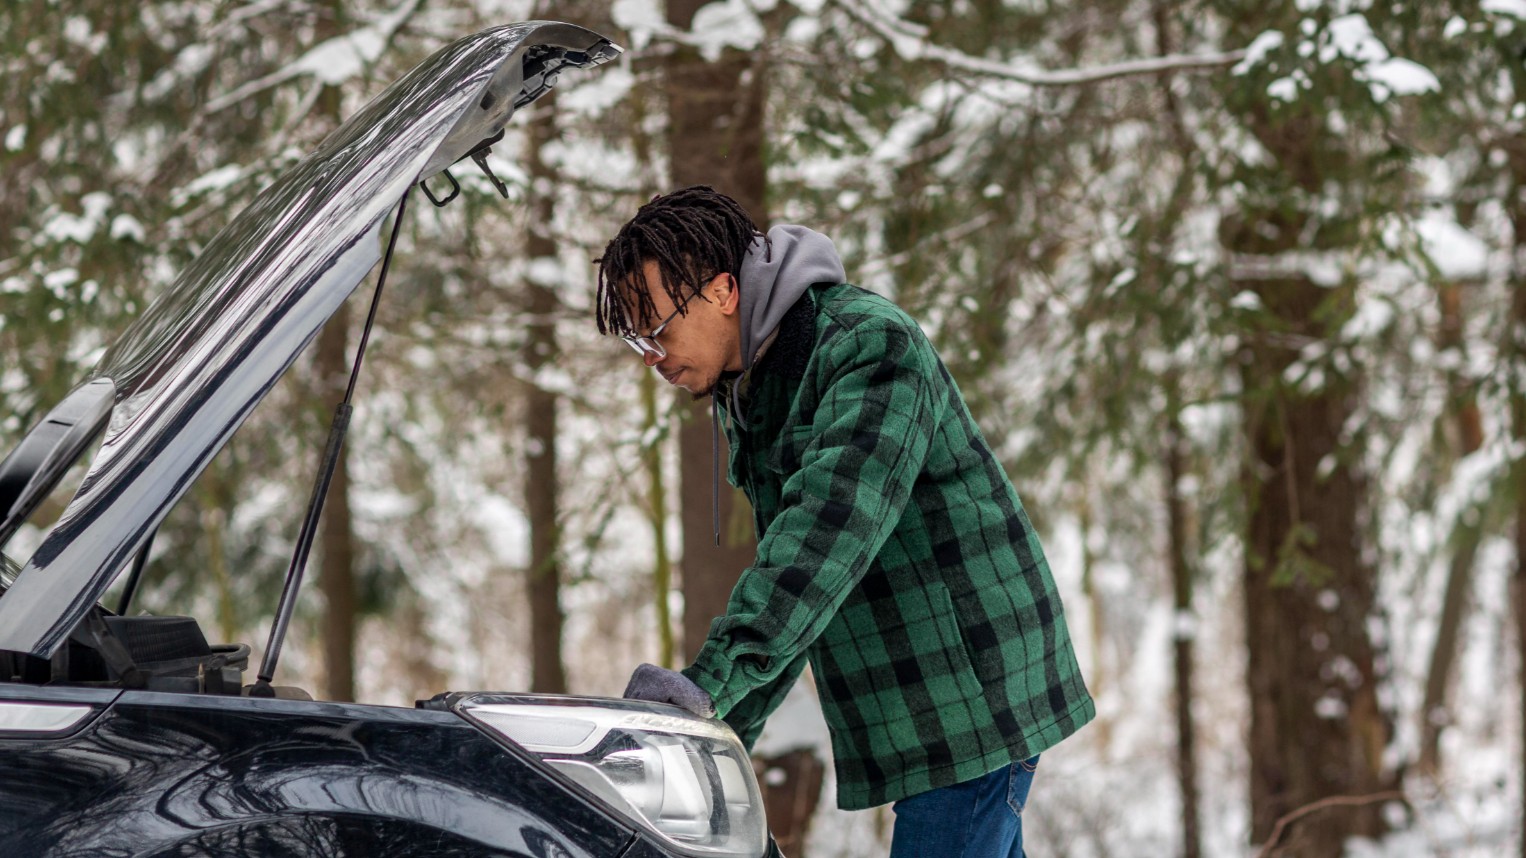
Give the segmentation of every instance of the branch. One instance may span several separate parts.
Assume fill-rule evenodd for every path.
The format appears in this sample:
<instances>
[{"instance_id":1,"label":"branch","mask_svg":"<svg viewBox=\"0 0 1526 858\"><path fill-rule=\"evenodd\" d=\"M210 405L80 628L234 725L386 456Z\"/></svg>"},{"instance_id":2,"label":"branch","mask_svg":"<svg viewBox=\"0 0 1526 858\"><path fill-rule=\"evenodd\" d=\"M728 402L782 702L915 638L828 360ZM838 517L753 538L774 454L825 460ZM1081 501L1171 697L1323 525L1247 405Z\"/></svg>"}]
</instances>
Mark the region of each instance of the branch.
<instances>
[{"instance_id":1,"label":"branch","mask_svg":"<svg viewBox=\"0 0 1526 858\"><path fill-rule=\"evenodd\" d=\"M1299 820L1320 810L1335 806L1354 807L1392 800L1401 800L1405 797L1401 791L1394 790L1361 796L1334 796L1321 799L1296 809L1278 819L1267 841L1257 854L1257 858L1270 858L1286 827Z\"/></svg>"},{"instance_id":2,"label":"branch","mask_svg":"<svg viewBox=\"0 0 1526 858\"><path fill-rule=\"evenodd\" d=\"M927 245L936 240L951 243L957 242L983 229L997 218L993 212L985 212L961 224L957 224L939 233L920 238L907 250L886 256L877 261L886 268L895 268L906 264L922 253ZM871 264L876 260L869 260Z\"/></svg>"},{"instance_id":3,"label":"branch","mask_svg":"<svg viewBox=\"0 0 1526 858\"><path fill-rule=\"evenodd\" d=\"M208 101L204 109L205 114L216 113L255 95L304 75L316 75L326 83L336 83L327 76L333 74L335 52L339 51L354 57L362 66L373 63L419 6L421 0L404 0L396 9L372 25L325 41L315 46L296 60L269 74L246 83L223 95ZM368 30L377 36L376 46L369 50L355 38Z\"/></svg>"},{"instance_id":4,"label":"branch","mask_svg":"<svg viewBox=\"0 0 1526 858\"><path fill-rule=\"evenodd\" d=\"M1245 49L1201 55L1174 54L1080 69L1049 71L988 60L926 42L927 30L874 7L875 0L835 0L836 5L890 43L905 59L921 59L942 64L952 69L1011 80L1038 87L1055 87L1081 85L1134 76L1152 75L1170 71L1223 68L1238 62L1248 54Z\"/></svg>"}]
</instances>

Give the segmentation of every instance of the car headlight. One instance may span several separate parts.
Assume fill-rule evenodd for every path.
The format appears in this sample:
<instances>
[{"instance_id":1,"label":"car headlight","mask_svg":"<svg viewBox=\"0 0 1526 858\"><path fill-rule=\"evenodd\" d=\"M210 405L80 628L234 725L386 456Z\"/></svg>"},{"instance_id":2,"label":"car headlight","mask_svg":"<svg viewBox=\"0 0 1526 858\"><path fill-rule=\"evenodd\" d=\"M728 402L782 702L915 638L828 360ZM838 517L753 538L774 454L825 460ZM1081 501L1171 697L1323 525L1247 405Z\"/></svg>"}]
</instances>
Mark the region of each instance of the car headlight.
<instances>
[{"instance_id":1,"label":"car headlight","mask_svg":"<svg viewBox=\"0 0 1526 858\"><path fill-rule=\"evenodd\" d=\"M767 850L767 830L762 801L748 755L736 735L722 721L699 718L673 706L632 701L529 695L480 694L460 698L452 708L477 725L511 740L650 831L680 853L705 858L757 858Z\"/></svg>"}]
</instances>

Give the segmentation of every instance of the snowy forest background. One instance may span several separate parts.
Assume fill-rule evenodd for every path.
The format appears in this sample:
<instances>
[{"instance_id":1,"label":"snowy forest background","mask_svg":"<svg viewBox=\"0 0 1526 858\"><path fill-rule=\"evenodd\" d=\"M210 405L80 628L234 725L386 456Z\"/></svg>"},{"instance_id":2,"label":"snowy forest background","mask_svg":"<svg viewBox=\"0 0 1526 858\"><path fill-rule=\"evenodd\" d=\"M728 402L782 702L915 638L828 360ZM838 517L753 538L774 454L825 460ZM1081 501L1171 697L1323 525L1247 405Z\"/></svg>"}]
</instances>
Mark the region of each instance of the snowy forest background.
<instances>
[{"instance_id":1,"label":"snowy forest background","mask_svg":"<svg viewBox=\"0 0 1526 858\"><path fill-rule=\"evenodd\" d=\"M617 64L565 78L516 120L490 159L509 200L469 165L455 170L464 194L448 208L411 207L360 385L355 421L283 664L284 680L323 697L405 705L448 688L618 693L639 660L679 665L750 554L745 503L728 497L723 548L710 543L709 438L702 408L667 392L620 343L595 335L590 259L645 198L679 185L705 181L738 197L761 222L803 222L835 237L854 282L896 298L932 336L1042 532L1101 716L1044 759L1025 821L1030 855L1492 856L1523 853L1522 636L1526 527L1526 0L780 0L561 2L510 0L10 0L0 17L0 439L6 449L93 367L104 346L259 189L423 56L480 27L539 17L585 24L628 48ZM157 536L139 607L201 617L210 637L261 646L370 291L363 287L180 503ZM892 814L838 812L814 775L827 751L805 680L758 747L774 823L789 855L829 858L885 854ZM63 492L5 550L24 560L69 496Z\"/></svg>"}]
</instances>

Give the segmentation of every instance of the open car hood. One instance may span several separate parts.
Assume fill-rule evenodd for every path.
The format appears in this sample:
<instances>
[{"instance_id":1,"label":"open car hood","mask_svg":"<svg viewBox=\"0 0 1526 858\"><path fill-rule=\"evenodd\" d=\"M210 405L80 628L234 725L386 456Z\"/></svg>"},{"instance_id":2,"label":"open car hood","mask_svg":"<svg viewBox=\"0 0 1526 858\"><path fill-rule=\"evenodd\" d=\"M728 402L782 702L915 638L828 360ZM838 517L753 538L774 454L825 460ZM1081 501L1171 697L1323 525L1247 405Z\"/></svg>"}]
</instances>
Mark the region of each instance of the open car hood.
<instances>
[{"instance_id":1,"label":"open car hood","mask_svg":"<svg viewBox=\"0 0 1526 858\"><path fill-rule=\"evenodd\" d=\"M450 166L499 133L513 112L548 90L560 68L595 65L617 56L619 49L594 32L561 23L531 22L486 30L441 49L366 105L308 156L258 195L106 352L89 379L61 402L0 465L0 545L7 539L104 428L103 444L60 520L0 600L0 649L48 657L62 644L209 462L381 256L381 222L411 185Z\"/></svg>"}]
</instances>

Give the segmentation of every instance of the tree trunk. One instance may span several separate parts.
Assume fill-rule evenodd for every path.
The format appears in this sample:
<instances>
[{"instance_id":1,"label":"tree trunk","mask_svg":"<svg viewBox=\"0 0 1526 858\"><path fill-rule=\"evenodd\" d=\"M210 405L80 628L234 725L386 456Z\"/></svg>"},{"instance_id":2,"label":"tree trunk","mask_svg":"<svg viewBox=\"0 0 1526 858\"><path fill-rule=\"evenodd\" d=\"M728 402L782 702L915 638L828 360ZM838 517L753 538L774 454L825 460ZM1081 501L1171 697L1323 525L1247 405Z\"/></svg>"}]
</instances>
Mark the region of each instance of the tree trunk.
<instances>
[{"instance_id":1,"label":"tree trunk","mask_svg":"<svg viewBox=\"0 0 1526 858\"><path fill-rule=\"evenodd\" d=\"M322 626L324 661L324 699L339 701L355 700L355 680L354 651L357 627L357 600L354 576L355 547L349 498L348 444L341 449L322 513L320 531L320 589L324 597L324 618ZM322 413L328 414L344 397L350 368L347 344L349 306L340 306L319 335L316 357L319 398L327 407Z\"/></svg>"},{"instance_id":2,"label":"tree trunk","mask_svg":"<svg viewBox=\"0 0 1526 858\"><path fill-rule=\"evenodd\" d=\"M766 224L765 203L766 176L762 157L764 70L755 60L758 54L727 51L715 62L707 62L694 48L677 45L666 66L672 182L677 187L707 183L737 199L762 227ZM709 403L697 401L685 408L679 431L680 465L680 511L682 522L683 651L691 660L706 638L712 619L722 614L738 576L754 560L755 542L748 505L742 494L723 485L719 515L721 545L716 546L712 518L712 483L725 477L712 468ZM686 30L703 0L670 0L666 9L669 24ZM728 451L722 436L719 458L724 469Z\"/></svg>"},{"instance_id":3,"label":"tree trunk","mask_svg":"<svg viewBox=\"0 0 1526 858\"><path fill-rule=\"evenodd\" d=\"M556 444L558 395L532 383L525 398L526 450L524 495L529 521L531 544L528 587L532 662L531 690L546 693L565 693L568 687L562 657L563 612L559 602L560 567L559 492ZM542 155L543 147L555 137L555 92L544 94L533 110L529 133L528 158L529 185L528 204L531 214L526 249L530 260L556 257L558 247L550 232L554 209L554 175ZM525 361L533 373L556 360L555 318L561 306L554 288L527 278L525 285L529 323Z\"/></svg>"},{"instance_id":4,"label":"tree trunk","mask_svg":"<svg viewBox=\"0 0 1526 858\"><path fill-rule=\"evenodd\" d=\"M1179 396L1173 379L1168 394L1170 398L1166 444L1167 480L1167 502L1169 525L1169 549L1175 617L1174 652L1178 744L1177 767L1182 809L1182 853L1185 858L1200 858L1201 846L1196 759L1196 736L1192 710L1195 627L1193 603L1193 576L1187 548L1188 513L1181 489L1186 473L1185 443L1179 416Z\"/></svg>"},{"instance_id":5,"label":"tree trunk","mask_svg":"<svg viewBox=\"0 0 1526 858\"><path fill-rule=\"evenodd\" d=\"M1379 658L1368 628L1375 619L1376 567L1362 533L1369 507L1360 444L1349 435L1364 381L1359 362L1341 360L1340 330L1354 313L1357 291L1352 277L1330 286L1318 285L1307 272L1302 255L1338 252L1361 240L1360 214L1332 218L1315 213L1313 202L1335 183L1379 182L1369 162L1344 148L1342 135L1328 133L1325 110L1278 111L1259 98L1245 108L1240 119L1273 160L1263 196L1221 216L1220 239L1229 256L1234 285L1256 296L1260 308L1245 327L1240 362L1245 453L1241 473L1247 512L1243 584L1251 716L1249 740L1252 840L1263 843L1283 816L1331 797L1365 798L1395 791L1398 777L1383 764L1392 733L1391 715L1378 703ZM1348 836L1378 836L1385 830L1381 801L1324 803L1283 832L1279 848L1302 858L1338 858ZM1286 8L1250 6L1233 26L1248 29L1278 18Z\"/></svg>"},{"instance_id":6,"label":"tree trunk","mask_svg":"<svg viewBox=\"0 0 1526 858\"><path fill-rule=\"evenodd\" d=\"M1526 271L1521 260L1526 257L1526 141L1517 141L1510 153L1512 180L1508 199L1515 245L1510 333L1506 352L1517 369L1526 361ZM1526 461L1518 457L1514 462L1513 482L1516 511L1515 533L1516 567L1510 586L1510 597L1516 622L1518 682L1518 712L1526 713ZM1519 371L1508 374L1511 379L1512 433L1516 444L1526 443L1526 390L1520 388ZM1526 784L1526 716L1522 717L1519 728L1520 778ZM1521 803L1519 819L1526 820L1526 789L1520 789ZM1520 856L1526 858L1526 827L1522 829Z\"/></svg>"},{"instance_id":7,"label":"tree trunk","mask_svg":"<svg viewBox=\"0 0 1526 858\"><path fill-rule=\"evenodd\" d=\"M1244 427L1249 456L1242 474L1249 506L1244 585L1249 660L1252 839L1264 842L1281 816L1325 797L1369 795L1391 789L1394 781L1382 763L1391 728L1378 702L1374 649L1367 630L1373 613L1375 571L1363 557L1359 520L1366 501L1364 482L1340 436L1354 409L1358 380L1327 367L1325 380L1310 390L1284 380L1303 343L1330 340L1349 311L1354 292L1349 285L1328 290L1297 274L1279 278L1248 281L1274 323L1250 334L1242 370L1245 388ZM1349 835L1377 836L1383 829L1380 804L1332 809L1304 818L1282 840L1288 854L1318 858L1338 858ZM1227 242L1233 250L1247 237L1242 233Z\"/></svg>"},{"instance_id":8,"label":"tree trunk","mask_svg":"<svg viewBox=\"0 0 1526 858\"><path fill-rule=\"evenodd\" d=\"M802 858L805 854L805 840L808 833L808 823L820 798L826 767L811 749L797 749L769 758L757 758L753 762L764 804L764 812L781 853L790 858Z\"/></svg>"},{"instance_id":9,"label":"tree trunk","mask_svg":"<svg viewBox=\"0 0 1526 858\"><path fill-rule=\"evenodd\" d=\"M1420 747L1418 766L1421 771L1432 776L1438 775L1441 767L1439 743L1441 732L1450 722L1447 704L1447 693L1461 629L1468 607L1474 561L1482 536L1482 525L1476 518L1471 521L1464 515L1457 523L1451 544L1452 555L1436 637L1427 674L1423 701L1420 711ZM1465 388L1459 372L1448 371L1449 409L1455 421L1459 457L1466 457L1480 449L1483 440L1479 408L1470 391ZM1440 288L1442 323L1439 346L1442 351L1464 349L1462 332L1461 287L1455 283L1445 283Z\"/></svg>"},{"instance_id":10,"label":"tree trunk","mask_svg":"<svg viewBox=\"0 0 1526 858\"><path fill-rule=\"evenodd\" d=\"M644 446L641 452L642 463L648 480L647 506L648 520L652 529L655 551L653 575L653 588L659 640L658 665L673 669L676 654L669 600L672 584L672 568L666 531L668 513L667 490L662 467L661 446L655 439L660 438L661 416L658 411L656 375L643 367L640 378L640 390L644 414L644 437L654 439L653 443Z\"/></svg>"},{"instance_id":11,"label":"tree trunk","mask_svg":"<svg viewBox=\"0 0 1526 858\"><path fill-rule=\"evenodd\" d=\"M1516 622L1517 642L1517 660L1519 675L1518 712L1526 713L1526 567L1519 558L1526 555L1526 511L1519 511L1515 536L1517 551L1517 565L1510 588ZM1526 779L1526 718L1523 718L1520 740L1522 745L1519 773ZM1517 498L1526 496L1526 475L1516 477ZM1526 858L1526 828L1524 826L1519 850L1522 858ZM1526 795L1522 795L1519 819L1526 820ZM1526 441L1526 432L1522 432L1520 438Z\"/></svg>"},{"instance_id":12,"label":"tree trunk","mask_svg":"<svg viewBox=\"0 0 1526 858\"><path fill-rule=\"evenodd\" d=\"M1095 522L1090 496L1091 487L1083 482L1080 488L1081 499L1077 512L1081 535L1081 591L1086 605L1092 662L1084 675L1093 699L1100 699L1110 691L1111 682L1108 639L1105 630L1107 625L1102 596L1096 585L1097 554L1089 537ZM1099 712L1089 729L1095 742L1104 754L1111 752L1113 737L1113 719L1109 713Z\"/></svg>"},{"instance_id":13,"label":"tree trunk","mask_svg":"<svg viewBox=\"0 0 1526 858\"><path fill-rule=\"evenodd\" d=\"M692 47L676 46L666 65L672 182L678 187L706 183L738 200L763 230L767 228L763 122L767 73L761 52L726 51L716 62L708 62ZM712 619L723 614L732 589L742 571L754 561L756 545L749 506L740 492L723 487L719 514L720 546L715 545L711 506L713 481L723 479L712 463L709 403L695 402L687 406L679 431L681 476L680 495L683 540L684 652L692 660L707 636ZM803 858L803 842L820 792L824 766L788 756L756 761L762 768L777 768L790 774L770 790L769 822L777 840L795 845L788 854ZM667 0L667 20L676 28L687 30L703 0ZM723 437L719 454L720 469L729 459Z\"/></svg>"},{"instance_id":14,"label":"tree trunk","mask_svg":"<svg viewBox=\"0 0 1526 858\"><path fill-rule=\"evenodd\" d=\"M354 569L356 550L349 496L348 444L342 445L324 506L320 529L320 588L324 596L325 610L322 632L325 668L324 698L347 702L355 699L355 647L358 605ZM315 359L320 397L327 413L343 400L350 370L348 350L349 306L344 304L334 313L319 335ZM323 135L339 125L341 118L340 89L325 85L314 110ZM330 0L316 25L315 38L319 41L338 35L343 15L343 0Z\"/></svg>"}]
</instances>

